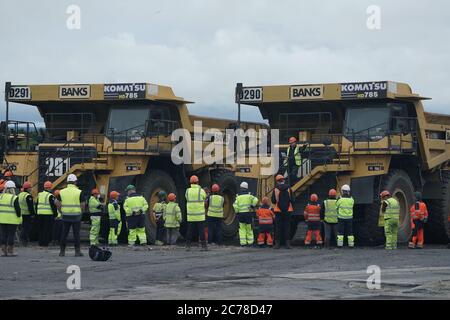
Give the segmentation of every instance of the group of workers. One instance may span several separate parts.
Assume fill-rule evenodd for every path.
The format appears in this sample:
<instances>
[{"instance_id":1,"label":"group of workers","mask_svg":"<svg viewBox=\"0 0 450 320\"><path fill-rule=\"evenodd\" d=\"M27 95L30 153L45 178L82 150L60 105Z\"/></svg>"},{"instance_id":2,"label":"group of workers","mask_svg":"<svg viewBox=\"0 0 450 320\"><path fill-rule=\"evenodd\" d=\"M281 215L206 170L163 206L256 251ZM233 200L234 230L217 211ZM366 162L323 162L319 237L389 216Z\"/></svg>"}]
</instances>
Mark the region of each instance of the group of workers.
<instances>
[{"instance_id":1,"label":"group of workers","mask_svg":"<svg viewBox=\"0 0 450 320\"><path fill-rule=\"evenodd\" d=\"M83 256L80 247L80 230L82 215L87 206L81 191L77 186L77 177L73 174L68 175L66 189L54 190L51 182L45 182L35 204L31 193L32 183L24 182L20 193L16 195L16 185L8 170L4 175L5 180L0 181L0 216L1 248L3 256L15 256L14 245L17 228L21 224L20 238L25 246L30 240L31 222L32 216L37 216L39 229L39 246L48 246L52 238L59 239L60 256L64 256L69 232L72 228L76 256ZM276 175L276 184L271 199L265 197L260 200L249 191L249 185L245 181L240 184L240 190L233 204L239 224L239 243L244 247L257 245L261 247L267 246L279 249L283 244L285 248L290 249L290 228L291 216L294 211L294 199L289 185L283 175ZM90 238L90 246L98 246L102 216L106 213L109 220L108 245L117 245L123 225L128 229L128 246L147 245L147 237L145 227L145 218L150 206L144 197L136 192L136 186L130 185L125 189L126 195L123 204L124 218L121 214L120 194L116 191L110 192L108 204L104 205L98 189L93 189L87 203L91 221ZM334 188L329 191L328 198L321 202L316 194L312 194L308 203L304 209L304 216L307 227L305 245L319 247L323 245L330 247L334 238L338 247L343 247L345 242L350 247L354 247L355 241L353 230L353 214L354 202L348 185L342 185L340 198ZM212 185L211 190L205 190L200 186L198 177L194 175L190 177L190 187L185 191L186 209L186 248L190 251L193 235L197 236L203 250L207 250L207 243L222 245L222 225L224 217L224 197L218 184ZM181 210L175 194L161 190L157 194L159 201L155 204L150 213L156 223L156 244L176 245L178 239L180 226L183 220ZM399 222L400 204L387 190L380 193L381 203L379 226L384 227L386 238L386 249L392 250L397 248L397 237ZM410 210L413 230L409 248L423 248L424 240L424 226L428 218L428 212L420 193L416 191L415 196L416 200Z\"/></svg>"}]
</instances>

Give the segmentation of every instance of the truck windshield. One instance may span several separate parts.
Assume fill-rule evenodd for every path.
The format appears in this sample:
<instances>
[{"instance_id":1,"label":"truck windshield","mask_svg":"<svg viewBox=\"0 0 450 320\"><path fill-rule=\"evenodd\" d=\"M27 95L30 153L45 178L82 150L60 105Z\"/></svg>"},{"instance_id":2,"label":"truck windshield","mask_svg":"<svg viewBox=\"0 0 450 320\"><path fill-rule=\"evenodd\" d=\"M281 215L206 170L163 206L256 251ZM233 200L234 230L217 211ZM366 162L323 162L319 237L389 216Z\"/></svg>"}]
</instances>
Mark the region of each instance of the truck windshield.
<instances>
[{"instance_id":1,"label":"truck windshield","mask_svg":"<svg viewBox=\"0 0 450 320\"><path fill-rule=\"evenodd\" d=\"M114 130L114 132L119 133L126 133L123 131L129 131L128 133L131 135L141 132L144 133L145 129L145 124L148 118L149 112L149 108L112 108L110 112L109 122L108 127L110 131Z\"/></svg>"},{"instance_id":2,"label":"truck windshield","mask_svg":"<svg viewBox=\"0 0 450 320\"><path fill-rule=\"evenodd\" d=\"M356 107L347 109L346 120L346 128L345 133L349 136L355 134L357 139L362 138L367 139L368 135L372 139L380 139L385 136L385 134L389 127L389 120L390 112L388 106L384 107Z\"/></svg>"}]
</instances>

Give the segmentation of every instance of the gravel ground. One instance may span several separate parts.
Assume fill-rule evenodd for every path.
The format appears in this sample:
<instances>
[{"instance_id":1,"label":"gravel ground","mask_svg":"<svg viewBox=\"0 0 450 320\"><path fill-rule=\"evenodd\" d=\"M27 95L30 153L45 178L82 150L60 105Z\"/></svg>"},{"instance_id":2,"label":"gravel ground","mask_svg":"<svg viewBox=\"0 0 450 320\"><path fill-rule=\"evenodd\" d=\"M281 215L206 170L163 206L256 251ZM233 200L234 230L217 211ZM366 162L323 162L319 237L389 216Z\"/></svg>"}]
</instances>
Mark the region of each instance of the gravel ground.
<instances>
[{"instance_id":1,"label":"gravel ground","mask_svg":"<svg viewBox=\"0 0 450 320\"><path fill-rule=\"evenodd\" d=\"M206 253L195 247L188 253L181 245L173 248L155 247L133 249L121 246L112 249L113 255L108 262L93 262L87 255L87 247L83 248L84 257L76 258L70 248L64 258L58 257L58 247L43 249L37 247L17 248L18 257L0 257L0 299L384 299L450 299L450 251L442 246L430 246L423 250L412 250L402 247L396 251L386 251L380 248L309 249L302 247L278 250L227 246L222 247L212 246ZM381 290L371 290L367 289L367 267L375 264L381 268ZM69 290L65 284L70 275L65 272L70 265L78 265L81 271L81 290Z\"/></svg>"}]
</instances>

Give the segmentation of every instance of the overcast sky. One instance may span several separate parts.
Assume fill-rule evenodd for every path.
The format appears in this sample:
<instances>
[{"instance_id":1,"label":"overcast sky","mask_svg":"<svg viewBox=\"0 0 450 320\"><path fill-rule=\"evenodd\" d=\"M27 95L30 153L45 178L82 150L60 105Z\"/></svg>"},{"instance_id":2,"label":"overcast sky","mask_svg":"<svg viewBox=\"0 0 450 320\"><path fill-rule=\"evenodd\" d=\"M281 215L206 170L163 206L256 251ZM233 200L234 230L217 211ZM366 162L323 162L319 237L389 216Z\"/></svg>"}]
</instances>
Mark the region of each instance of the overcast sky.
<instances>
[{"instance_id":1,"label":"overcast sky","mask_svg":"<svg viewBox=\"0 0 450 320\"><path fill-rule=\"evenodd\" d=\"M424 1L350 0L322 0L318 1L288 0L215 0L143 1L65 0L15 1L0 0L0 80L2 89L5 81L21 84L66 83L149 82L172 86L176 94L197 103L190 107L191 113L223 117L237 117L233 94L236 81L251 85L391 80L411 83L415 92L434 98L425 104L428 111L450 113L450 2L443 0ZM25 107L16 104L12 106L12 119L41 121L33 107ZM66 11L70 4L78 5L81 10L81 30L69 30L65 24L69 16ZM381 7L381 30L368 30L366 23L369 16L366 11L371 4ZM244 120L261 120L255 108L246 107L243 116ZM4 104L0 102L2 119L4 119Z\"/></svg>"}]
</instances>

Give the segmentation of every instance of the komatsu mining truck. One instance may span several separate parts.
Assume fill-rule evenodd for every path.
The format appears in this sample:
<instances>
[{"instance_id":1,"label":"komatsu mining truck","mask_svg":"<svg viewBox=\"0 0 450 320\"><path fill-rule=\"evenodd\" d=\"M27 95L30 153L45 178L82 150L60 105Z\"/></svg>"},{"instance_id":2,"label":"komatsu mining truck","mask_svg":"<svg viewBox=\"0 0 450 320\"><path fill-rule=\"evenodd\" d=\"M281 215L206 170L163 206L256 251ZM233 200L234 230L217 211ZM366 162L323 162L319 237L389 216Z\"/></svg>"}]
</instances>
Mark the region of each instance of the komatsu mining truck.
<instances>
[{"instance_id":1,"label":"komatsu mining truck","mask_svg":"<svg viewBox=\"0 0 450 320\"><path fill-rule=\"evenodd\" d=\"M191 163L173 164L171 153L174 146L171 136L175 129L186 129L195 142L193 123L200 120L203 127L223 130L236 128L235 121L194 116L189 114L187 107L188 101L176 96L170 87L145 83L47 85L13 85L6 83L6 103L18 103L37 107L45 123L45 128L41 128L34 123L9 119L9 115L0 127L2 134L0 144L3 170L11 170L19 187L26 179L32 183L34 197L42 189L44 181L52 181L55 190L65 187L67 176L72 173L78 176L80 188L85 191L87 198L92 188L97 187L105 198L113 189L122 193L128 184L135 184L139 192L145 196L152 207L160 190L176 193L178 202L184 207L184 195L191 174L199 175L201 186L210 187L212 183L220 183L225 199L224 235L230 237L235 236L238 227L232 204L240 182L239 178L235 176L236 167L221 164ZM244 130L251 128L258 130L261 124L247 122L239 124ZM147 224L150 235L152 227L150 219ZM208 142L200 141L200 147Z\"/></svg>"},{"instance_id":2,"label":"komatsu mining truck","mask_svg":"<svg viewBox=\"0 0 450 320\"><path fill-rule=\"evenodd\" d=\"M355 203L354 222L356 240L361 244L377 245L383 242L383 230L378 226L381 190L387 189L399 200L401 209L399 240L406 243L411 233L409 210L414 201L414 191L421 191L428 207L430 216L425 230L428 242L447 243L449 238L450 199L450 115L425 113L422 101L429 99L412 92L408 84L384 81L379 82L264 86L244 87L238 91L237 102L258 107L264 119L269 121L271 129L279 129L281 155L286 157L289 137L296 137L303 147L301 167L296 181L291 181L292 189L296 197L295 213L291 233L295 232L310 194L317 193L322 200L326 198L329 189L334 188L338 190L344 184L350 184ZM274 176L253 176L260 197L271 194L274 186ZM278 173L286 174L286 165L283 161Z\"/></svg>"}]
</instances>

